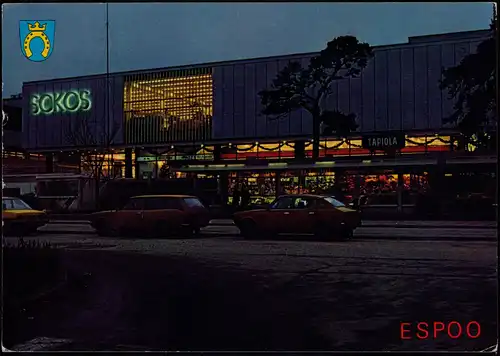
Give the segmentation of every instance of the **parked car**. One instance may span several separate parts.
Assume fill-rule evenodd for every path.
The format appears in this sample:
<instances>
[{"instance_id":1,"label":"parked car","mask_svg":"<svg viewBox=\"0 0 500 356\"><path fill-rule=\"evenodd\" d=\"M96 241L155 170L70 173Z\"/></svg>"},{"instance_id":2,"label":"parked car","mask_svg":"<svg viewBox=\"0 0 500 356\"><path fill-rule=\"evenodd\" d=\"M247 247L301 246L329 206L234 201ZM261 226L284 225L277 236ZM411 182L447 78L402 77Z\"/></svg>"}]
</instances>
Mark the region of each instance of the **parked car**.
<instances>
[{"instance_id":1,"label":"parked car","mask_svg":"<svg viewBox=\"0 0 500 356\"><path fill-rule=\"evenodd\" d=\"M355 229L361 225L360 215L358 211L348 208L342 203L331 196L302 194L303 195L286 195L278 197L268 208L239 212L234 214L233 219L235 224L240 230L243 237L248 239L285 233L290 234L314 234L324 239L330 239L336 237L351 238Z\"/></svg>"},{"instance_id":2,"label":"parked car","mask_svg":"<svg viewBox=\"0 0 500 356\"><path fill-rule=\"evenodd\" d=\"M48 223L48 217L45 211L36 210L32 208L20 198L14 197L2 197L2 218L4 222L4 235L13 235L22 236L36 233L38 228L43 226Z\"/></svg>"},{"instance_id":3,"label":"parked car","mask_svg":"<svg viewBox=\"0 0 500 356\"><path fill-rule=\"evenodd\" d=\"M91 214L91 225L95 228L97 233L102 236L122 236L120 235L151 236L162 237L171 235L180 234L187 235L198 234L201 228L207 226L210 220L209 212L197 197L186 195L144 195L130 198L128 202L122 209L105 211L95 213Z\"/></svg>"}]
</instances>

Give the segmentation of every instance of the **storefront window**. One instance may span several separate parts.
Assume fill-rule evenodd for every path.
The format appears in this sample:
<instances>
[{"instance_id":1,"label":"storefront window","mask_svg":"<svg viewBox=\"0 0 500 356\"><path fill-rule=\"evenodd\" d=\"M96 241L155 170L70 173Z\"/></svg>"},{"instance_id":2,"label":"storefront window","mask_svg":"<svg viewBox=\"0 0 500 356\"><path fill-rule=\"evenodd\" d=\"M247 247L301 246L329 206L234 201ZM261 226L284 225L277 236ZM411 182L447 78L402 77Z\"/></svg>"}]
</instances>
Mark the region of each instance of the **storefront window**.
<instances>
[{"instance_id":1,"label":"storefront window","mask_svg":"<svg viewBox=\"0 0 500 356\"><path fill-rule=\"evenodd\" d=\"M250 194L250 204L258 205L263 204L267 204L273 201L276 195L276 177L275 173L269 173L265 172L257 173L246 173L241 172L230 174L229 181L229 187L228 191L229 195L227 203L232 204L235 190L239 189L240 191L245 187L247 188Z\"/></svg>"},{"instance_id":2,"label":"storefront window","mask_svg":"<svg viewBox=\"0 0 500 356\"><path fill-rule=\"evenodd\" d=\"M110 179L121 178L125 176L125 154L121 151L117 151L112 153L106 153L92 152L84 153L81 157L81 172L94 176L101 170L101 176L106 179ZM133 160L135 156L133 153Z\"/></svg>"}]
</instances>

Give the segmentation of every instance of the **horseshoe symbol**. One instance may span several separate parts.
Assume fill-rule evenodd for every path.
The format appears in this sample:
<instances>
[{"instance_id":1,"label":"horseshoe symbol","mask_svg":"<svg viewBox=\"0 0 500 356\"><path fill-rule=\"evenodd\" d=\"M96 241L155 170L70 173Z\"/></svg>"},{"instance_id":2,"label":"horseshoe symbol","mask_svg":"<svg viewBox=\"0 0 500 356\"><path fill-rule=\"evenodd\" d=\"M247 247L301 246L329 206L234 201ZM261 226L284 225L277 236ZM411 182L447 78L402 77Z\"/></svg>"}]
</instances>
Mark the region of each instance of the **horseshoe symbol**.
<instances>
[{"instance_id":1,"label":"horseshoe symbol","mask_svg":"<svg viewBox=\"0 0 500 356\"><path fill-rule=\"evenodd\" d=\"M44 48L41 53L44 58L48 56L50 49L51 45L49 40L45 33L44 33L40 31L33 31L35 32L30 32L27 36L24 41L24 47L26 54L26 58L30 58L33 54L30 48L31 41L35 38L41 38L44 44Z\"/></svg>"}]
</instances>

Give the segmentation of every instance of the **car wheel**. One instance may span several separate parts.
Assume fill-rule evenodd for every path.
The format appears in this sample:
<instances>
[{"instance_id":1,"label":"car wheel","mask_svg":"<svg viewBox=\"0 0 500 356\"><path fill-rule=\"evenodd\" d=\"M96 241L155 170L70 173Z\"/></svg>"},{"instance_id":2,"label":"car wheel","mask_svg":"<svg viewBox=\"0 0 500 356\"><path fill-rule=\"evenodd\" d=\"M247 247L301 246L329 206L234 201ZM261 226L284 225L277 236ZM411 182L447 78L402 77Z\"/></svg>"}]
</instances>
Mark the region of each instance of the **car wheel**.
<instances>
[{"instance_id":1,"label":"car wheel","mask_svg":"<svg viewBox=\"0 0 500 356\"><path fill-rule=\"evenodd\" d=\"M260 232L257 225L254 221L250 220L243 220L240 224L239 228L240 230L241 235L246 239L257 239L259 236Z\"/></svg>"},{"instance_id":2,"label":"car wheel","mask_svg":"<svg viewBox=\"0 0 500 356\"><path fill-rule=\"evenodd\" d=\"M36 236L38 232L38 230L35 226L35 228L26 228L24 231L24 235L27 237L32 236Z\"/></svg>"},{"instance_id":3,"label":"car wheel","mask_svg":"<svg viewBox=\"0 0 500 356\"><path fill-rule=\"evenodd\" d=\"M102 220L100 220L95 223L95 229L98 236L105 237L116 237L120 235L120 231L117 229L111 226L106 226L106 221Z\"/></svg>"},{"instance_id":4,"label":"car wheel","mask_svg":"<svg viewBox=\"0 0 500 356\"><path fill-rule=\"evenodd\" d=\"M341 238L345 240L349 240L353 238L353 234L354 230L351 228L343 224L340 230L340 234Z\"/></svg>"},{"instance_id":5,"label":"car wheel","mask_svg":"<svg viewBox=\"0 0 500 356\"><path fill-rule=\"evenodd\" d=\"M186 238L190 238L196 235L196 228L195 228L191 226L182 226L179 231L180 231L181 236ZM199 232L199 229L198 230Z\"/></svg>"}]
</instances>

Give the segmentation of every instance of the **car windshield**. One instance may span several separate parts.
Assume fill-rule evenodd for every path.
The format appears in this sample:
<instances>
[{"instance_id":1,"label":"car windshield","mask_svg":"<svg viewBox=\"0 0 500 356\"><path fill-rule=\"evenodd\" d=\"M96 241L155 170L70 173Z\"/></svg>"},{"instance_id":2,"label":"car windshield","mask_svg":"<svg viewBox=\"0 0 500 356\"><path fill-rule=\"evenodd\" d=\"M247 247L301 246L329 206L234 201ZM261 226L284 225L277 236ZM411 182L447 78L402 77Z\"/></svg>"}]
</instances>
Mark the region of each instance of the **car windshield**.
<instances>
[{"instance_id":1,"label":"car windshield","mask_svg":"<svg viewBox=\"0 0 500 356\"><path fill-rule=\"evenodd\" d=\"M4 210L8 209L19 210L33 210L29 205L22 200L20 199L3 199L2 202L2 209Z\"/></svg>"},{"instance_id":2,"label":"car windshield","mask_svg":"<svg viewBox=\"0 0 500 356\"><path fill-rule=\"evenodd\" d=\"M325 197L323 198L335 207L346 207L344 206L346 205L332 197Z\"/></svg>"},{"instance_id":3,"label":"car windshield","mask_svg":"<svg viewBox=\"0 0 500 356\"><path fill-rule=\"evenodd\" d=\"M184 200L187 206L191 208L194 207L204 207L204 206L200 200L196 198L185 198Z\"/></svg>"}]
</instances>

